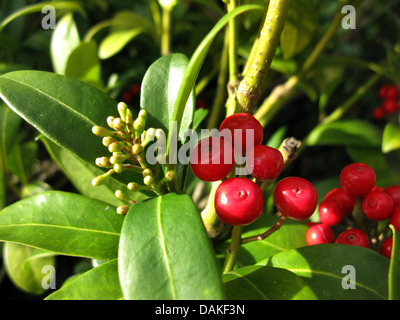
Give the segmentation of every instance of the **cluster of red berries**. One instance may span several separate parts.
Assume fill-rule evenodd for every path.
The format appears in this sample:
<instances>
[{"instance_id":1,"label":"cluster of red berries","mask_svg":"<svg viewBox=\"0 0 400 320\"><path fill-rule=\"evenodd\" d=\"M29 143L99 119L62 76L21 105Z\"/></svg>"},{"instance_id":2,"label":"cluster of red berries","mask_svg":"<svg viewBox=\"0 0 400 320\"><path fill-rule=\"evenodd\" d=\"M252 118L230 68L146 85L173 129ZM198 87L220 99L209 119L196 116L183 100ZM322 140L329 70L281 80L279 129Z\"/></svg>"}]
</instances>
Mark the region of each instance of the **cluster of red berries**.
<instances>
[{"instance_id":1,"label":"cluster of red berries","mask_svg":"<svg viewBox=\"0 0 400 320\"><path fill-rule=\"evenodd\" d=\"M238 113L226 118L222 123L219 129L220 133L224 130L228 130L231 134L227 136L205 138L199 141L192 151L190 160L192 172L200 179L204 181L216 181L226 179L217 187L214 204L217 215L224 223L235 226L247 225L255 221L262 214L263 204L263 193L259 185L266 183L270 183L278 177L284 166L284 159L282 153L277 149L261 144L263 139L263 129L260 123L252 115L244 113ZM273 194L275 204L280 213L286 217L297 220L307 220L315 210L318 203L317 191L310 182L300 177L288 177L279 181L275 186ZM234 177L225 179L232 171L235 167L235 156L238 154L247 156L246 166L252 178L242 177ZM254 142L253 146L247 146L246 140L247 130L252 130L254 135ZM220 147L213 149L213 144ZM239 139L242 143L237 143Z\"/></svg>"},{"instance_id":2,"label":"cluster of red berries","mask_svg":"<svg viewBox=\"0 0 400 320\"><path fill-rule=\"evenodd\" d=\"M132 100L139 95L141 88L140 84L133 84L127 91L123 92L122 97L122 101L128 104L130 104L134 101Z\"/></svg>"},{"instance_id":3,"label":"cluster of red berries","mask_svg":"<svg viewBox=\"0 0 400 320\"><path fill-rule=\"evenodd\" d=\"M373 115L375 119L380 120L384 118L386 114L391 114L396 113L399 109L398 99L399 97L399 88L395 85L389 85L385 84L380 87L378 92L378 96L383 100L382 105L377 107L373 111Z\"/></svg>"},{"instance_id":4,"label":"cluster of red berries","mask_svg":"<svg viewBox=\"0 0 400 320\"><path fill-rule=\"evenodd\" d=\"M384 188L376 186L376 176L374 170L365 164L361 163L353 163L343 168L339 177L340 188L335 188L328 192L322 201L320 202L318 210L320 223L311 223L306 235L307 244L312 245L324 243L333 243L350 244L365 247L370 247L372 241L377 241L377 238L371 239L372 232L370 226L374 222L386 220L388 225L392 224L396 230L400 231L400 185L395 185ZM334 234L331 227L338 225L343 222L346 218L353 219L359 225L356 227L351 227L341 233L334 240ZM391 256L392 237L386 237L385 231L380 235L382 242L380 248L380 252L387 257Z\"/></svg>"}]
</instances>

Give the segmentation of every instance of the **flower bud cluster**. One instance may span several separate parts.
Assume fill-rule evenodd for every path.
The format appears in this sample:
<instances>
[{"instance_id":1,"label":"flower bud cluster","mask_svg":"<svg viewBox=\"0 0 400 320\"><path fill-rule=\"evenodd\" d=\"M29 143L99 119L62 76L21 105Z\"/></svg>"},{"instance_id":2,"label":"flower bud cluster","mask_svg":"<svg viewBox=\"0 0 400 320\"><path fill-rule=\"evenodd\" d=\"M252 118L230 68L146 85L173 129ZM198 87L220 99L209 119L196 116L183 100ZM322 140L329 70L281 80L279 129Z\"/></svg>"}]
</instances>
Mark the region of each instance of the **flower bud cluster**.
<instances>
[{"instance_id":1,"label":"flower bud cluster","mask_svg":"<svg viewBox=\"0 0 400 320\"><path fill-rule=\"evenodd\" d=\"M121 173L125 171L134 171L143 175L143 184L132 182L127 184L128 191L152 191L159 195L163 194L167 191L164 184L175 179L176 175L176 171L168 171L162 179L158 179L157 166L153 170L146 160L145 153L145 147L156 138L159 139L158 129L150 128L146 130L147 110L141 109L136 119L134 119L131 111L124 102L120 102L117 106L119 117L108 116L107 123L109 128L105 128L100 126L94 126L92 129L93 134L103 138L102 143L112 155L109 157L100 157L95 160L96 165L101 168L108 169L105 173L94 178L92 181L92 186L99 186L103 184L109 176L115 173ZM117 207L117 213L124 215L135 202L127 194L120 190L116 190L115 195L118 199L128 202L128 204Z\"/></svg>"}]
</instances>

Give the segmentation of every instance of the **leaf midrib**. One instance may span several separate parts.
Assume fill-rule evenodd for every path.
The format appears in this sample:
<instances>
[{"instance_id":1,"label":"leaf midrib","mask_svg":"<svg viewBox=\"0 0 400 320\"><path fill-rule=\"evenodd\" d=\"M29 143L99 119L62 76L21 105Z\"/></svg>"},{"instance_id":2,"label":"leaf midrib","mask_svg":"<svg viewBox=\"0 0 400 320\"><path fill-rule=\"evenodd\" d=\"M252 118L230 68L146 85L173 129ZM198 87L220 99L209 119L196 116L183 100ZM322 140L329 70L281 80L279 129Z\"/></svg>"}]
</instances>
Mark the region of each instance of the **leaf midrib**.
<instances>
[{"instance_id":1,"label":"leaf midrib","mask_svg":"<svg viewBox=\"0 0 400 320\"><path fill-rule=\"evenodd\" d=\"M15 79L5 77L3 78L16 83L17 83L30 89L36 91L46 97L58 103L67 109L71 111L87 122L92 126L96 125L95 123L81 113L80 113L76 110L72 108L68 105L62 101L53 97L47 93L24 82L19 81ZM0 92L0 95L4 100L8 102L8 104L12 109L12 105Z\"/></svg>"}]
</instances>

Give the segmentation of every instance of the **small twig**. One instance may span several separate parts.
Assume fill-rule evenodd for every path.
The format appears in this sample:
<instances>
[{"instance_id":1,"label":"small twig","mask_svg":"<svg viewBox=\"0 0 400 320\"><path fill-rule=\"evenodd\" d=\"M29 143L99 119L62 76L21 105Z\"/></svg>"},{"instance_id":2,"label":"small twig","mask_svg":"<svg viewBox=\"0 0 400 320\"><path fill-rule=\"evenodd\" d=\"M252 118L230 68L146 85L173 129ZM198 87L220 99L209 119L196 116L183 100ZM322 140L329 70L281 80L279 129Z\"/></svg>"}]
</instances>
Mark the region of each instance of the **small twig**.
<instances>
[{"instance_id":1,"label":"small twig","mask_svg":"<svg viewBox=\"0 0 400 320\"><path fill-rule=\"evenodd\" d=\"M271 235L271 234L280 229L280 228L286 220L286 217L282 215L279 218L274 224L274 225L270 227L267 231L261 234L253 236L245 237L247 238L242 238L241 243L243 244L254 241L260 241L265 239Z\"/></svg>"}]
</instances>

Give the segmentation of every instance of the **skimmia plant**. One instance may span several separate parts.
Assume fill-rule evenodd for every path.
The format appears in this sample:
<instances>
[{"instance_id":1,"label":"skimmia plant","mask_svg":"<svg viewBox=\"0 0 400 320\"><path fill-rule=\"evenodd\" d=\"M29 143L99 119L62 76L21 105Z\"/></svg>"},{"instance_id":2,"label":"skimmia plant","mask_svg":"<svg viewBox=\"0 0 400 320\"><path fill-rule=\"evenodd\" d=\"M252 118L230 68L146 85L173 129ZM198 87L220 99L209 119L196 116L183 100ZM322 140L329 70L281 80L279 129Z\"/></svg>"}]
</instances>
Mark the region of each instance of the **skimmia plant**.
<instances>
[{"instance_id":1,"label":"skimmia plant","mask_svg":"<svg viewBox=\"0 0 400 320\"><path fill-rule=\"evenodd\" d=\"M349 28L352 10L367 10L361 1L270 0L266 1L160 1L136 1L122 10L105 1L103 5L76 1L52 1L17 7L16 3L3 5L0 27L5 63L0 64L0 140L0 239L3 243L3 262L9 278L23 291L50 299L158 299L162 300L287 299L400 299L400 178L398 170L400 141L398 105L399 44L385 43L385 60L377 63L351 56L351 40L359 29ZM9 39L23 40L23 20L33 16L44 20L43 6L55 9L57 24L39 33L51 35L49 63L31 61L32 67L16 63L29 54ZM39 149L61 170L72 186L59 189L32 175L33 164L39 156ZM75 257L85 266L60 284L57 259L64 256ZM368 112L357 110L357 102L384 99L382 106L371 106ZM111 17L91 24L94 9L106 15L108 6L116 10ZM400 10L395 2L386 4L368 4L381 12ZM325 176L315 166L307 172L307 158L321 158ZM347 79L345 71L353 67L362 76ZM329 148L341 155L332 160ZM202 25L188 30L190 23ZM400 20L391 15L394 25ZM366 20L382 17L374 14Z\"/></svg>"}]
</instances>

